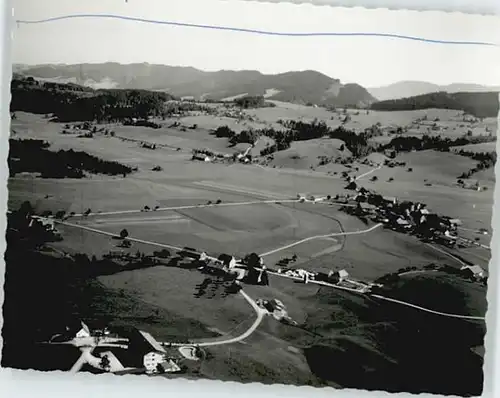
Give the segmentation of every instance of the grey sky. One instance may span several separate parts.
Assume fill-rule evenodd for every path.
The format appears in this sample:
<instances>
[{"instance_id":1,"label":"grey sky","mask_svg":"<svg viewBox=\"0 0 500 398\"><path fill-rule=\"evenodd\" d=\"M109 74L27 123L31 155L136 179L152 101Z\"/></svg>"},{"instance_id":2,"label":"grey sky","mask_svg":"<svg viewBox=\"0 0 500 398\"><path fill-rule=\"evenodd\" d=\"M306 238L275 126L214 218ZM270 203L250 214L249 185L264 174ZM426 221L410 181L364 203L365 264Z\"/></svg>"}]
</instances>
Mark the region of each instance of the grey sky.
<instances>
[{"instance_id":1,"label":"grey sky","mask_svg":"<svg viewBox=\"0 0 500 398\"><path fill-rule=\"evenodd\" d=\"M191 66L205 70L235 69L254 69L269 73L311 69L319 71L344 82L354 82L370 87L405 80L421 80L442 84L457 82L500 85L500 47L488 47L432 44L393 39L369 37L278 37L233 32L168 26L108 19L87 18L67 20L35 25L21 25L14 30L13 61L17 63L88 63L114 61L123 63L144 62L172 65ZM467 41L500 41L500 17L471 15L455 13L377 10L358 8L335 8L323 6L209 0L96 0L14 0L15 19L40 19L71 14L115 14L152 19L277 31L328 32L385 32L439 39Z\"/></svg>"}]
</instances>

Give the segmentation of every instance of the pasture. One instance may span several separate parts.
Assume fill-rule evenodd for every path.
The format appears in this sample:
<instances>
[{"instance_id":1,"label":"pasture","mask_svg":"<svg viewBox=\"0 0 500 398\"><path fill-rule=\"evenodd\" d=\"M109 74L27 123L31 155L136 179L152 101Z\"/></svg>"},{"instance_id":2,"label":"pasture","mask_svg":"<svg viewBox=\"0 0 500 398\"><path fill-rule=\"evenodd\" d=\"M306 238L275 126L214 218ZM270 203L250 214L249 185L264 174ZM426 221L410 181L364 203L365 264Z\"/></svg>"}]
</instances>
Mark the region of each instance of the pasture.
<instances>
[{"instance_id":1,"label":"pasture","mask_svg":"<svg viewBox=\"0 0 500 398\"><path fill-rule=\"evenodd\" d=\"M95 215L86 218L78 223L89 227L117 234L125 227L131 236L149 241L165 243L179 247L187 246L214 254L229 253L242 256L251 252L261 253L278 248L311 236L340 232L338 224L319 215L307 213L285 206L263 204L228 207L217 207L197 208L182 210L106 216ZM303 256L311 256L331 246L336 242L320 241L302 245L293 250Z\"/></svg>"},{"instance_id":2,"label":"pasture","mask_svg":"<svg viewBox=\"0 0 500 398\"><path fill-rule=\"evenodd\" d=\"M374 225L341 212L336 205L286 202L299 194L321 196L354 193L345 189L347 182L340 176L344 172L358 179L357 184L386 196L426 203L431 211L463 220L462 236L488 246L491 235L477 235L478 228L491 229L494 175L488 170L472 175L491 189L479 192L460 188L455 184L459 174L474 167L477 162L457 154L427 151L399 154L395 160L407 163L405 167L384 167L384 154L370 154L368 165L357 161L347 165L332 162L320 165L321 158L347 158L351 153L337 140L327 139L293 142L289 149L274 153L271 160L259 158L260 151L273 141L262 136L250 153L260 164L222 164L191 161L191 149L206 149L229 154L247 149L248 143L229 148L227 139L213 136L210 131L225 124L237 132L248 128L281 127L277 120L325 121L331 127L340 126L348 115L345 127L361 132L379 122L385 133L374 139L383 142L392 139L391 129L406 126L408 135L435 134L458 137L472 130L472 134L482 134L497 122L487 119L469 123L460 112L446 110L383 112L352 110L329 111L324 109L276 102L276 107L241 111L254 120L197 114L164 121L160 129L113 125L105 126L115 131L116 138L96 133L93 138L80 138L75 134L60 134L65 125L50 122L42 117L19 112L12 124L15 138L36 138L50 141L52 150L71 149L137 167L138 171L125 177L90 176L84 179L41 179L30 176L18 176L9 179L9 209L15 209L28 199L38 212L63 210L68 214L92 211L87 217L71 216L67 222L113 234L127 229L130 237L182 248L188 246L215 256L225 252L240 257L253 252L263 255L266 265L275 268L282 258L298 255L293 267L322 272L345 269L352 278L367 282L405 267L422 267L431 263L460 267L463 259L488 269L489 251L483 248L445 249L420 242L414 237L397 233L381 227L363 232ZM373 336L384 335L389 347L399 336L398 316L402 315L410 331L415 330L415 315L431 326L433 320L359 295L270 275L270 286L244 285L245 292L253 299L280 299L298 327L286 326L267 315L255 332L241 343L207 348L210 357L200 365L200 374L225 380L338 385L347 386L342 370L352 352L367 361L383 361L384 365L392 361ZM86 314L115 318L116 322L132 325L152 333L158 341L229 338L245 332L255 320L255 311L241 295L227 295L222 281L195 270L184 269L174 257L162 265L120 270L98 277L109 299L99 294ZM49 245L59 252L100 257L110 252L151 254L162 247L133 241L130 248L117 248L120 241L110 236L67 225L56 225L64 239ZM335 364L335 375L318 379L325 362ZM167 146L153 150L141 147L141 141ZM471 287L470 298L474 303L482 292ZM492 148L492 144L477 144L476 151ZM391 355L397 358L403 350L397 346ZM173 121L180 121L181 127L170 127ZM252 203L266 200L274 203ZM343 236L344 232L359 234Z\"/></svg>"},{"instance_id":3,"label":"pasture","mask_svg":"<svg viewBox=\"0 0 500 398\"><path fill-rule=\"evenodd\" d=\"M198 322L206 327L208 337L214 334L213 330L217 330L221 333L229 332L242 322L255 319L255 312L245 299L239 295L229 296L225 298L221 296L222 286L212 297L208 294L200 297L195 297L197 286L201 284L206 277L199 272L161 266L151 268L124 272L115 275L99 277L99 281L109 289L120 290L140 301L152 306L165 310L173 315L172 320L173 327L175 327L175 316ZM148 330L155 333L155 338L159 341L167 340L168 328L165 330ZM186 341L190 336L186 335L184 340L179 336L182 341Z\"/></svg>"}]
</instances>

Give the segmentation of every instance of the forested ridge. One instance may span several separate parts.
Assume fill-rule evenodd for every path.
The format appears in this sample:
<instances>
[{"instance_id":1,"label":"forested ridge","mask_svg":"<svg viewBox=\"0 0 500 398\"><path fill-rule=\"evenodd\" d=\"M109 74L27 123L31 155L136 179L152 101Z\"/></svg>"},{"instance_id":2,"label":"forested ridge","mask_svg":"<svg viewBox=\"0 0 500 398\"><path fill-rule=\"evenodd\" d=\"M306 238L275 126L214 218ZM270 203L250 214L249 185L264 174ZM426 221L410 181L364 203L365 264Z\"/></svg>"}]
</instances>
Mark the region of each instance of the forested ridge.
<instances>
[{"instance_id":1,"label":"forested ridge","mask_svg":"<svg viewBox=\"0 0 500 398\"><path fill-rule=\"evenodd\" d=\"M24 78L15 76L11 83L11 93L12 97L10 107L11 112L22 111L38 114L52 114L55 121L64 122L82 121L113 122L134 118L165 117L165 102L175 98L167 93L143 90L123 89L102 89L96 90L74 84L64 84L38 81L31 77Z\"/></svg>"},{"instance_id":2,"label":"forested ridge","mask_svg":"<svg viewBox=\"0 0 500 398\"><path fill-rule=\"evenodd\" d=\"M385 111L397 111L410 110L429 109L433 108L444 109L460 110L480 118L489 117L497 117L499 110L498 92L460 92L456 93L438 92L404 98L382 101L371 104L371 109Z\"/></svg>"}]
</instances>

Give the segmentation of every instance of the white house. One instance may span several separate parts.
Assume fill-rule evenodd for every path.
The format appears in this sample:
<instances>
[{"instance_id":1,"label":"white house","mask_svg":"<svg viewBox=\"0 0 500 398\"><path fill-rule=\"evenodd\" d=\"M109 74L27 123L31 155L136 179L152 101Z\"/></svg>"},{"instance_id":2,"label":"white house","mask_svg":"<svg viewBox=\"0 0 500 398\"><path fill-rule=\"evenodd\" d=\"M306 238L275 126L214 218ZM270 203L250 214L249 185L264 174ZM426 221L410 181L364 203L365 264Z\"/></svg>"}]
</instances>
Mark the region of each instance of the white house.
<instances>
[{"instance_id":1,"label":"white house","mask_svg":"<svg viewBox=\"0 0 500 398\"><path fill-rule=\"evenodd\" d=\"M349 275L347 271L343 269L339 271L330 271L328 275L329 278L333 278L339 282L341 282L347 279Z\"/></svg>"},{"instance_id":2,"label":"white house","mask_svg":"<svg viewBox=\"0 0 500 398\"><path fill-rule=\"evenodd\" d=\"M149 353L145 355L143 359L143 363L147 373L156 373L158 370L158 365L162 364L162 363L167 361L167 359L164 353L154 352L149 352Z\"/></svg>"},{"instance_id":3,"label":"white house","mask_svg":"<svg viewBox=\"0 0 500 398\"><path fill-rule=\"evenodd\" d=\"M160 371L164 373L171 373L178 372L182 369L171 359L169 359L159 365Z\"/></svg>"},{"instance_id":4,"label":"white house","mask_svg":"<svg viewBox=\"0 0 500 398\"><path fill-rule=\"evenodd\" d=\"M236 266L237 262L234 256L233 256L230 261L228 265L228 269L232 269Z\"/></svg>"},{"instance_id":5,"label":"white house","mask_svg":"<svg viewBox=\"0 0 500 398\"><path fill-rule=\"evenodd\" d=\"M349 275L347 271L343 269L343 270L338 271L339 281L339 282L343 281L348 278Z\"/></svg>"},{"instance_id":6,"label":"white house","mask_svg":"<svg viewBox=\"0 0 500 398\"><path fill-rule=\"evenodd\" d=\"M177 372L181 370L179 366L171 359L167 358L165 354L156 352L150 352L144 356L143 361L144 366L147 374L160 373L168 373Z\"/></svg>"},{"instance_id":7,"label":"white house","mask_svg":"<svg viewBox=\"0 0 500 398\"><path fill-rule=\"evenodd\" d=\"M90 337L91 335L90 331L87 325L83 322L81 322L81 324L82 328L77 332L75 337L79 339L86 338Z\"/></svg>"},{"instance_id":8,"label":"white house","mask_svg":"<svg viewBox=\"0 0 500 398\"><path fill-rule=\"evenodd\" d=\"M55 231L55 224L53 219L38 217L32 217L31 221L30 222L29 227L32 227L35 222L40 224L48 231Z\"/></svg>"},{"instance_id":9,"label":"white house","mask_svg":"<svg viewBox=\"0 0 500 398\"><path fill-rule=\"evenodd\" d=\"M208 258L207 254L204 252L203 251L200 255L200 256L199 260L202 261L206 261Z\"/></svg>"}]
</instances>

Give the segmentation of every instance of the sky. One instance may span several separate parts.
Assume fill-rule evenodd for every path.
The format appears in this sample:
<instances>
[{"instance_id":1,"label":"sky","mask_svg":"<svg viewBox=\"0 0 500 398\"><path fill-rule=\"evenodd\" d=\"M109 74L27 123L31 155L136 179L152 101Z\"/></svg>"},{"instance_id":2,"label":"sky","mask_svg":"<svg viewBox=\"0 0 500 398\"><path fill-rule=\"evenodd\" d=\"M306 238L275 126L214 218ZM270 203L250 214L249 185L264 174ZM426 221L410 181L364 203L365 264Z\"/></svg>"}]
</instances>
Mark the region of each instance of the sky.
<instances>
[{"instance_id":1,"label":"sky","mask_svg":"<svg viewBox=\"0 0 500 398\"><path fill-rule=\"evenodd\" d=\"M382 37L304 37L272 36L230 31L162 25L103 18L80 18L37 24L13 24L13 62L28 64L63 63L67 64L108 62L164 64L178 66L190 66L205 70L258 70L264 73L278 73L296 70L315 70L347 83L355 82L366 87L376 87L400 81L417 80L439 84L462 83L474 83L488 85L500 85L500 46L484 46L435 44ZM15 20L36 20L72 14L108 14L207 25L213 25L282 32L374 32L418 36L432 39L462 41L500 42L500 17L430 11L426 12L303 5L287 3L260 3L247 1L195 0L13 0Z\"/></svg>"}]
</instances>

